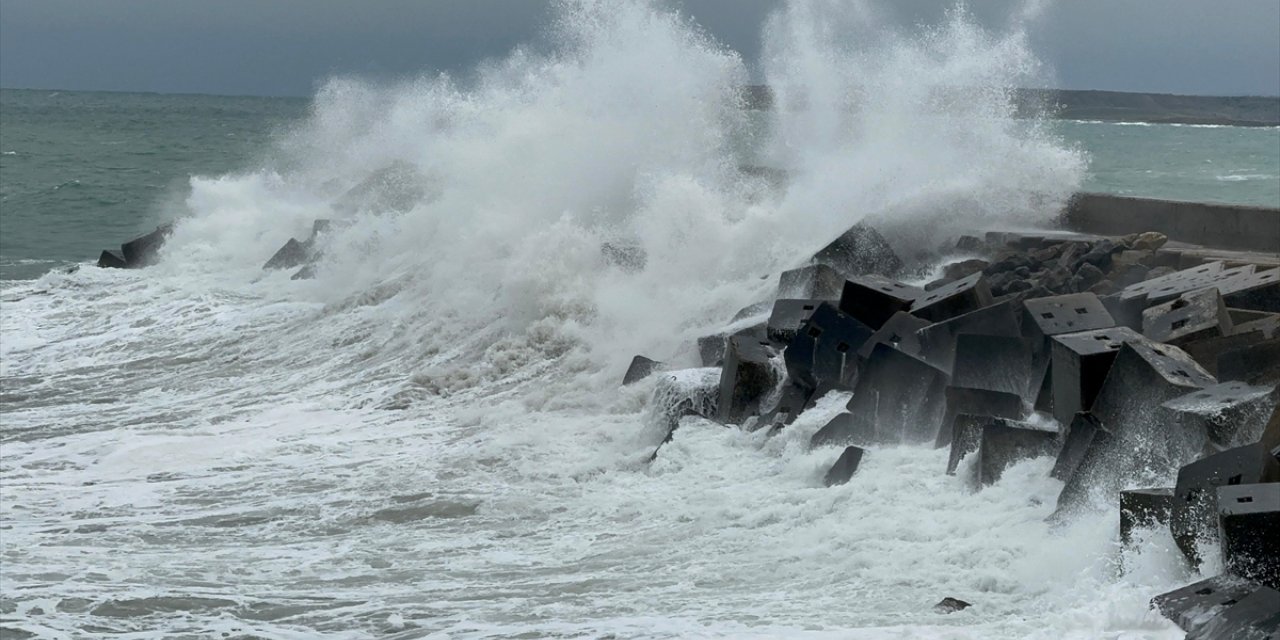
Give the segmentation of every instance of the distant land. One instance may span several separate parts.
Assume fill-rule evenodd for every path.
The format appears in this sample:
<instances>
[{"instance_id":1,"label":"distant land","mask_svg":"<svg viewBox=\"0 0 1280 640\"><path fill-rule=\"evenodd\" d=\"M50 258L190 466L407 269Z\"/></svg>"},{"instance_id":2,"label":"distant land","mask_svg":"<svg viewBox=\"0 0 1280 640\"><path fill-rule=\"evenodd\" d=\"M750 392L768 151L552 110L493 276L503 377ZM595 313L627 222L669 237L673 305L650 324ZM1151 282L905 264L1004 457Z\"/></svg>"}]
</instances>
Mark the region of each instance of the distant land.
<instances>
[{"instance_id":1,"label":"distant land","mask_svg":"<svg viewBox=\"0 0 1280 640\"><path fill-rule=\"evenodd\" d=\"M1021 89L1017 97L1020 111L1027 116L1043 108L1058 119L1193 124L1209 124L1243 126L1280 126L1280 96L1194 96L1167 94L1080 90ZM745 94L749 108L772 109L773 97L767 86L751 85Z\"/></svg>"}]
</instances>

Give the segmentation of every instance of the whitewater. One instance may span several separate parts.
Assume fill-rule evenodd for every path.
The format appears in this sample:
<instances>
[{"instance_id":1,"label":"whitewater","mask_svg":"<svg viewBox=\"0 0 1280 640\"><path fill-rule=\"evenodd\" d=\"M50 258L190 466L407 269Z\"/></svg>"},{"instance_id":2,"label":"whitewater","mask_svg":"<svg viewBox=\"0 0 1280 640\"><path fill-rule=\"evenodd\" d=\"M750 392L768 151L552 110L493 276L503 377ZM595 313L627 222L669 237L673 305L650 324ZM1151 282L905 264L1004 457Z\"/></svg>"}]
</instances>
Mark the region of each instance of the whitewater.
<instances>
[{"instance_id":1,"label":"whitewater","mask_svg":"<svg viewBox=\"0 0 1280 640\"><path fill-rule=\"evenodd\" d=\"M1045 77L1024 35L1034 2L998 33L981 29L958 7L941 25L890 29L872 3L788 2L766 23L760 69L778 104L762 130L742 103L751 65L676 11L654 3L562 2L547 38L459 77L431 74L391 84L336 77L318 91L308 117L282 133L269 159L230 175L194 177L159 263L144 270L79 269L6 284L0 296L0 636L67 638L1179 638L1182 632L1148 608L1151 596L1196 580L1166 532L1137 532L1143 543L1123 549L1112 504L1049 525L1061 483L1048 477L1051 458L1023 461L981 492L945 473L946 451L920 447L872 449L849 484L826 489L821 478L840 452L806 445L849 396L832 393L774 438L689 417L653 463L648 458L663 436L651 402L658 376L620 388L623 371L636 353L692 368L697 337L723 329L739 309L773 296L778 278L857 221L872 221L907 259L935 248L954 231L1045 224L1083 180L1088 159L1037 120L1015 119L1009 89ZM334 220L312 281L260 267L289 237L306 238L316 218ZM603 242L639 247L647 257L643 269L620 269L603 259ZM946 595L974 605L949 615L931 609ZM742 165L763 165L787 172L782 186Z\"/></svg>"}]
</instances>

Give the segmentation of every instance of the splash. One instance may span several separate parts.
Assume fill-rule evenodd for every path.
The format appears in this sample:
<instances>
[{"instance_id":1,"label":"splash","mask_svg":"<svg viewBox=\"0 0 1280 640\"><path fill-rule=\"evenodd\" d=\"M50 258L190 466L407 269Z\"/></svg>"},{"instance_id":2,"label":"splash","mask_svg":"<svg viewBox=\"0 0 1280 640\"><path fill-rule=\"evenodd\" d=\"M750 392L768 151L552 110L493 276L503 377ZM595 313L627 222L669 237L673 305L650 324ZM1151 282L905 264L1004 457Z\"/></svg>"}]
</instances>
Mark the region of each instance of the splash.
<instances>
[{"instance_id":1,"label":"splash","mask_svg":"<svg viewBox=\"0 0 1280 640\"><path fill-rule=\"evenodd\" d=\"M416 378L433 389L453 389L480 378L494 380L549 360L561 360L579 387L614 381L632 354L641 352L689 365L691 341L747 304L771 296L778 271L794 266L853 223L874 218L906 252L933 245L950 229L1040 222L1056 211L1080 181L1084 161L1033 120L1015 120L1010 90L1041 72L1021 30L988 34L959 7L940 25L909 33L889 29L869 3L792 2L773 14L765 28L764 73L778 107L766 115L745 108L741 88L751 81L745 62L681 14L652 2L610 3L574 0L560 3L547 48L527 47L478 67L471 78L432 75L385 87L351 78L333 79L317 94L310 117L285 136L268 171L194 181L190 220L179 229L169 251L193 269L224 269L229 261L253 269L290 235L304 235L314 217L339 217L338 230L329 236L317 282L294 286L333 308L348 308L374 291L384 322L455 347L453 362L419 366ZM643 268L616 268L600 250L603 243L626 246L646 256ZM738 167L763 161L791 176L782 188Z\"/></svg>"}]
</instances>

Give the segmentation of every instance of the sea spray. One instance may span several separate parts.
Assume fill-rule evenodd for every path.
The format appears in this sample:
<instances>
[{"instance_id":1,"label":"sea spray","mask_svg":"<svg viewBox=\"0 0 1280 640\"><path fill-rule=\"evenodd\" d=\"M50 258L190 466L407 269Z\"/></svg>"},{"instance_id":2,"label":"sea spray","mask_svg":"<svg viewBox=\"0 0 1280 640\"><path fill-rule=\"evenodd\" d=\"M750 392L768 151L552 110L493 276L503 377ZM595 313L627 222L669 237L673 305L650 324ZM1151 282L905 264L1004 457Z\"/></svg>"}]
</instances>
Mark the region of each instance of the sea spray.
<instances>
[{"instance_id":1,"label":"sea spray","mask_svg":"<svg viewBox=\"0 0 1280 640\"><path fill-rule=\"evenodd\" d=\"M764 76L777 95L776 108L764 117L744 109L741 89L750 80L743 61L676 12L652 2L560 2L548 50L521 48L462 79L432 74L390 87L336 78L319 91L310 118L285 136L271 168L246 175L194 181L189 220L169 250L175 260L198 258L192 269L227 269L226 261L251 266L317 217L348 216L331 239L316 283L298 286L328 303L390 285L403 302L391 313L409 329L470 347L457 350L457 368L486 367L494 341L536 328L577 346L547 351L532 345L529 361L581 352L590 362L575 385L597 387L613 380L634 353L689 360L687 344L744 305L770 296L777 272L797 264L843 229L864 218L875 219L906 252L931 247L950 229L1044 221L1056 211L1081 178L1082 159L1032 120L1016 120L1008 91L1040 71L1021 31L988 34L958 8L938 27L908 33L889 27L868 3L788 3L772 16L765 31ZM391 164L412 167L423 197L400 212L356 204L335 212L328 204ZM599 250L603 241L635 245L649 257L639 272L608 267ZM738 172L738 166L761 161L791 174L786 187L771 192L760 176Z\"/></svg>"}]
</instances>

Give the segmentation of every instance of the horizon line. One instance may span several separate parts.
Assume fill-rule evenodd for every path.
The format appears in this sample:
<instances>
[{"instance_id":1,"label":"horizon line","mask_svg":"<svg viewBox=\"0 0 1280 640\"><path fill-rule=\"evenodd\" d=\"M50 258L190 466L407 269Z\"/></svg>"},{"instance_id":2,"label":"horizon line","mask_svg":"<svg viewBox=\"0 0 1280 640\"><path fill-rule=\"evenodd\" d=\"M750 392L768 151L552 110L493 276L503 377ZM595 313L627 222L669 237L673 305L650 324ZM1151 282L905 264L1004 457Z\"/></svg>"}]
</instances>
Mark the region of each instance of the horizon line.
<instances>
[{"instance_id":1,"label":"horizon line","mask_svg":"<svg viewBox=\"0 0 1280 640\"><path fill-rule=\"evenodd\" d=\"M79 89L36 87L14 87L0 86L1 91L30 91L121 94L175 96L278 99L309 100L315 98L315 93L303 95L297 94L279 94L227 93L180 91L133 90L115 89ZM1201 94L1127 90L1101 89L1083 89L1032 87L1014 87L1018 90L1028 91L1089 92L1186 97L1225 98L1249 98L1280 99L1280 94L1269 95L1265 94ZM768 89L768 84L744 84L743 87L749 90Z\"/></svg>"}]
</instances>

